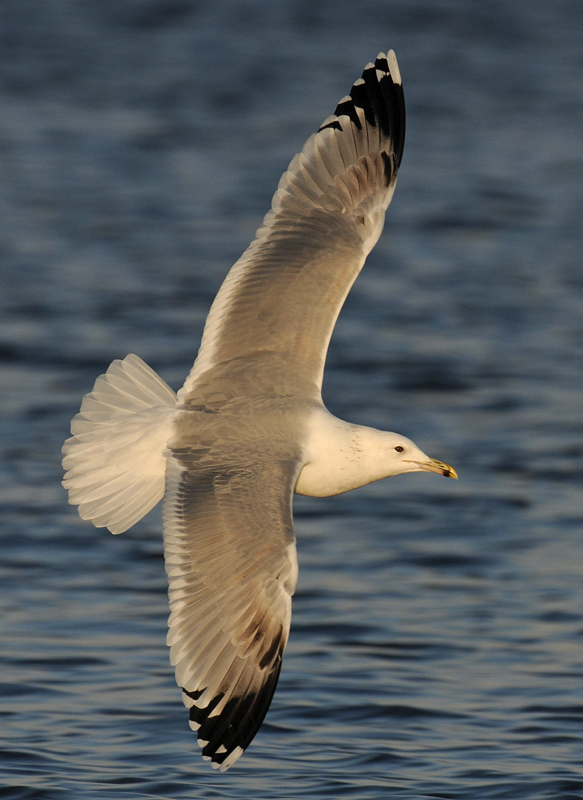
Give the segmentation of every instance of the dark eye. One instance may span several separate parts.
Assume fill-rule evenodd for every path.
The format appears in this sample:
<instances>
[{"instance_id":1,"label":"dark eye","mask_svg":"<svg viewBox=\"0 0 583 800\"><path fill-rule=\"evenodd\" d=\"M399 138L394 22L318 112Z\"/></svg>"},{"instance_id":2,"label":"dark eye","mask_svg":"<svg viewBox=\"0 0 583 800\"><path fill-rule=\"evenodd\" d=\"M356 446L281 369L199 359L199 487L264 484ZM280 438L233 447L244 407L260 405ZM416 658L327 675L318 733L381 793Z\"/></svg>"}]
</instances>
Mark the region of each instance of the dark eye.
<instances>
[{"instance_id":1,"label":"dark eye","mask_svg":"<svg viewBox=\"0 0 583 800\"><path fill-rule=\"evenodd\" d=\"M394 447L395 451L401 453L402 451L403 453L405 448L403 446L399 445L398 445Z\"/></svg>"}]
</instances>

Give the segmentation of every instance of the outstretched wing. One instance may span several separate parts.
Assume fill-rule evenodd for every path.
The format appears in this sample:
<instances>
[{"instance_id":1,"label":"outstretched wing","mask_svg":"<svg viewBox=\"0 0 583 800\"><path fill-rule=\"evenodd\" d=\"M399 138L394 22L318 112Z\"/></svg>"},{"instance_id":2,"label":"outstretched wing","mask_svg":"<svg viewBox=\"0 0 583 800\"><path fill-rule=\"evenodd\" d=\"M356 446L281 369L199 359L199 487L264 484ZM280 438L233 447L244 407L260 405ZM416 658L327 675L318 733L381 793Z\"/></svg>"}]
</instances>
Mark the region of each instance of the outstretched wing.
<instances>
[{"instance_id":1,"label":"outstretched wing","mask_svg":"<svg viewBox=\"0 0 583 800\"><path fill-rule=\"evenodd\" d=\"M392 197L403 150L405 127L405 107L400 75L393 51L367 65L361 78L353 85L350 95L342 99L334 112L308 140L301 153L294 158L281 179L270 210L250 247L232 268L222 286L209 313L197 361L178 397L183 400L200 374L214 365L267 350L282 356L292 368L321 385L325 359L334 324L346 296L382 230L386 210Z\"/></svg>"},{"instance_id":2,"label":"outstretched wing","mask_svg":"<svg viewBox=\"0 0 583 800\"><path fill-rule=\"evenodd\" d=\"M170 614L168 641L178 684L183 690L183 700L189 710L191 727L196 730L204 758L212 759L213 766L225 770L239 757L256 734L269 707L278 680L283 652L288 638L291 616L291 598L297 582L297 563L291 511L292 493L301 464L296 460L230 447L226 457L220 445L175 449L168 459L167 490L163 512L166 567L169 579Z\"/></svg>"}]
</instances>

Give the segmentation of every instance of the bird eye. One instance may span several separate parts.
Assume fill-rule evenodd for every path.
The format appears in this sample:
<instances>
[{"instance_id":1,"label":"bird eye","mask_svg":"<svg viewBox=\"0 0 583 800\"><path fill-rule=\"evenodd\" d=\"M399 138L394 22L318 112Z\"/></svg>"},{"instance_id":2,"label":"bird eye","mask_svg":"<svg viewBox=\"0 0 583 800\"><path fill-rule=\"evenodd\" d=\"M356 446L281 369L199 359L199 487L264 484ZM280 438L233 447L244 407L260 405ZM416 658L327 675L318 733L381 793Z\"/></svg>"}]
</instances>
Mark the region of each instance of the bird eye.
<instances>
[{"instance_id":1,"label":"bird eye","mask_svg":"<svg viewBox=\"0 0 583 800\"><path fill-rule=\"evenodd\" d=\"M394 447L395 451L400 453L404 451L405 448L403 446L399 445L398 445Z\"/></svg>"}]
</instances>

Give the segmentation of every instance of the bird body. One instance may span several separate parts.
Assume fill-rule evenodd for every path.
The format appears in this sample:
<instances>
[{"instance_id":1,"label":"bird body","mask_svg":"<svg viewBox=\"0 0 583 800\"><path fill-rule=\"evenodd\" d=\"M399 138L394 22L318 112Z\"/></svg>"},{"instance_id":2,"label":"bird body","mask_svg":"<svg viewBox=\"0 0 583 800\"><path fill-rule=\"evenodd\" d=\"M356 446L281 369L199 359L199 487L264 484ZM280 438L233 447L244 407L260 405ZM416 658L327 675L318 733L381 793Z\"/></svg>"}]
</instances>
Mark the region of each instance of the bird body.
<instances>
[{"instance_id":1,"label":"bird body","mask_svg":"<svg viewBox=\"0 0 583 800\"><path fill-rule=\"evenodd\" d=\"M294 492L317 497L337 494L388 476L425 470L456 478L454 469L425 455L413 442L402 436L344 422L331 415L322 404L321 387L328 344L343 301L383 229L385 211L393 195L404 142L405 118L401 80L394 53L380 54L292 162L280 181L272 206L251 245L228 274L209 312L198 357L185 383L177 395L135 354L114 362L84 399L64 447L65 485L82 518L118 534L128 529L164 497L163 514L165 564L169 581L170 614L168 640L171 661L204 756L225 771L243 753L261 725L276 687L291 620L291 599L299 576L291 507Z\"/></svg>"}]
</instances>

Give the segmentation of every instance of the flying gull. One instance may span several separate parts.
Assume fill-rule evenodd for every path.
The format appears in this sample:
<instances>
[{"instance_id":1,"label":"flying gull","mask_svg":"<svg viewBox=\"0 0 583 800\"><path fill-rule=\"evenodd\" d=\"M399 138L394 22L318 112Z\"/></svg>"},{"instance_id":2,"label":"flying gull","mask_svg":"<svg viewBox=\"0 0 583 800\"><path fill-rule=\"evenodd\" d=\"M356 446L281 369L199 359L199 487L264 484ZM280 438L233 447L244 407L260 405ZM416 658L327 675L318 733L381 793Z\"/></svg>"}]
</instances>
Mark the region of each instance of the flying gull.
<instances>
[{"instance_id":1,"label":"flying gull","mask_svg":"<svg viewBox=\"0 0 583 800\"><path fill-rule=\"evenodd\" d=\"M224 772L239 758L257 733L273 697L290 628L291 604L298 573L292 514L293 493L319 497L339 494L389 476L423 470L457 478L454 468L430 457L404 436L347 423L331 415L322 403L321 386L329 339L346 296L380 234L395 187L404 144L406 107L395 53L379 54L287 168L253 242L229 272L211 308L196 361L182 389L176 394L136 354L114 361L83 401L63 448L64 484L81 517L118 535L132 526L163 498L164 561L169 579L169 655L204 758Z\"/></svg>"}]
</instances>

